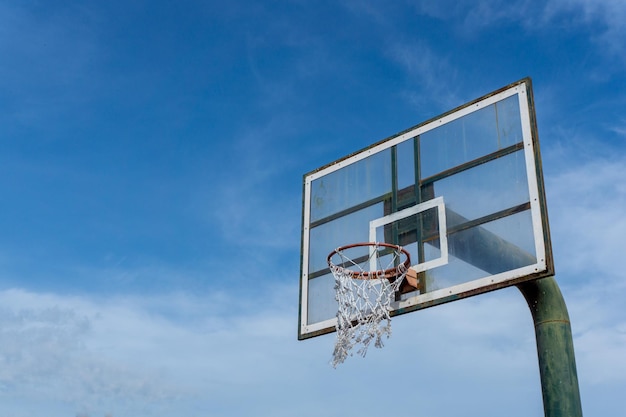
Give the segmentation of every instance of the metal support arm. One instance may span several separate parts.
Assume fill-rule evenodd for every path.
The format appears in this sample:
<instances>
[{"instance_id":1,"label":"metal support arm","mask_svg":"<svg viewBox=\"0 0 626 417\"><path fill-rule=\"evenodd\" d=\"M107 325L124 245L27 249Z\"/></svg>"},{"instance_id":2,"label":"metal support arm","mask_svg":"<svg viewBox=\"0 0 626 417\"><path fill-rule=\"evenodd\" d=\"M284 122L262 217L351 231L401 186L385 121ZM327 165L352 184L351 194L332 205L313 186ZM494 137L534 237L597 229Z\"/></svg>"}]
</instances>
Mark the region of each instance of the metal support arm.
<instances>
[{"instance_id":1,"label":"metal support arm","mask_svg":"<svg viewBox=\"0 0 626 417\"><path fill-rule=\"evenodd\" d=\"M554 276L523 283L518 285L528 304L534 321L545 417L582 417L582 410L570 322L565 302Z\"/></svg>"}]
</instances>

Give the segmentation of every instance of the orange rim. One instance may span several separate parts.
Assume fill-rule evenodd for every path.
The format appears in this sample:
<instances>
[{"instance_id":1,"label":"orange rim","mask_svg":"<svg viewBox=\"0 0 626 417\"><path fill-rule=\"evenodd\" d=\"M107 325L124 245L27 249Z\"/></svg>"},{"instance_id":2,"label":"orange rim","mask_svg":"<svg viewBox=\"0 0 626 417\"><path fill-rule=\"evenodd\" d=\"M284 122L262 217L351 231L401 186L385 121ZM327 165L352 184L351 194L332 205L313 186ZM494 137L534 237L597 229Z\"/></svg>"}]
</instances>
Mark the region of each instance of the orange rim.
<instances>
[{"instance_id":1,"label":"orange rim","mask_svg":"<svg viewBox=\"0 0 626 417\"><path fill-rule=\"evenodd\" d=\"M327 262L330 267L340 271L347 275L351 275L353 279L377 279L384 278L390 280L406 273L411 266L410 253L401 246L385 243L367 242L363 242L342 246L332 251L327 258ZM337 265L332 261L332 257L345 250L357 247L367 247L365 246L383 247L399 251L406 256L406 260L396 267L383 270L369 271L352 271L342 266Z\"/></svg>"}]
</instances>

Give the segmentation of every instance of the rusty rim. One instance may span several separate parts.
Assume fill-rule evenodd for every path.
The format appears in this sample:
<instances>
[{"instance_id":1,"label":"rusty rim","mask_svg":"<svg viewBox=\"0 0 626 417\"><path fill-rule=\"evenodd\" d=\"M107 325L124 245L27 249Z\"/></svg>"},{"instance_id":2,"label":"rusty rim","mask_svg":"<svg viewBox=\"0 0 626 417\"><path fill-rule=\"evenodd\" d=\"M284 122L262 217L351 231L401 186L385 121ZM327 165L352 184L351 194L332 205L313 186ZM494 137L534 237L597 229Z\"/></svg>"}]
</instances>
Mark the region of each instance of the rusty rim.
<instances>
[{"instance_id":1,"label":"rusty rim","mask_svg":"<svg viewBox=\"0 0 626 417\"><path fill-rule=\"evenodd\" d=\"M350 275L354 279L377 279L384 278L390 280L405 275L411 265L410 253L401 246L386 243L366 242L361 242L348 245L342 246L332 251L327 258L327 262L330 268L346 275ZM341 265L335 264L332 260L333 256L338 255L347 259L353 266L358 264L340 253L346 250L357 247L366 247L371 246L377 248L382 247L391 249L404 255L407 259L396 267L382 270L370 271L353 271Z\"/></svg>"}]
</instances>

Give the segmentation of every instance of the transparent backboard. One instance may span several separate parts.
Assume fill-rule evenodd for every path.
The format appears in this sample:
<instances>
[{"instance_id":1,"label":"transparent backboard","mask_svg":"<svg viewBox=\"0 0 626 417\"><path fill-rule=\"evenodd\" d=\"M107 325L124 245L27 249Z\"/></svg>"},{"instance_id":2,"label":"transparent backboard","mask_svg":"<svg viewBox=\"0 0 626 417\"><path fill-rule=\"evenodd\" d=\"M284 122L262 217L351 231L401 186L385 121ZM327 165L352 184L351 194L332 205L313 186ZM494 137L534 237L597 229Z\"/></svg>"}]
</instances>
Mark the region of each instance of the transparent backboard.
<instances>
[{"instance_id":1,"label":"transparent backboard","mask_svg":"<svg viewBox=\"0 0 626 417\"><path fill-rule=\"evenodd\" d=\"M410 253L412 267L419 275L417 288L405 285L395 297L393 316L554 274L530 79L524 79L314 171L304 175L302 246L300 288L299 340L334 331L337 308L334 290L334 280L327 263L327 255L336 247L361 242L382 242L402 245Z\"/></svg>"}]
</instances>

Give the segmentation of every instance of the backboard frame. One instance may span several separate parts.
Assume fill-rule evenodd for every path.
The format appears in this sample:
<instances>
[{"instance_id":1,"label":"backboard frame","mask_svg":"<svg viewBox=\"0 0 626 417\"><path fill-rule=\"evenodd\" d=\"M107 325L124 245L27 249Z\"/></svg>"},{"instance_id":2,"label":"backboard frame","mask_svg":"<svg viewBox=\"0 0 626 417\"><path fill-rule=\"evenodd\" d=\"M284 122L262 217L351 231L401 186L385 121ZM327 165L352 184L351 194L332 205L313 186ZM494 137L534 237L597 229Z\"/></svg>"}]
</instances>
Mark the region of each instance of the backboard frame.
<instances>
[{"instance_id":1,"label":"backboard frame","mask_svg":"<svg viewBox=\"0 0 626 417\"><path fill-rule=\"evenodd\" d=\"M302 340L334 331L335 319L329 319L309 324L308 315L308 283L311 195L311 183L316 180L350 165L418 136L512 96L518 95L523 141L517 145L519 151L523 151L525 158L529 197L529 206L535 242L536 263L453 286L419 294L396 302L390 315L395 316L514 285L531 280L554 275L554 268L550 238L549 226L533 96L530 78L525 78L408 129L304 175L303 180L303 198L302 241L300 283L300 301L298 339ZM441 243L442 254L440 259L427 266L423 263L414 265L416 270L421 271L447 262L447 246L445 242L445 210L442 211L444 196L440 202L420 203L439 210L439 236L444 238ZM370 239L376 234L372 230L401 215L399 210L390 215L371 221L369 233ZM414 214L426 208L413 206L404 214ZM356 242L343 242L347 244Z\"/></svg>"}]
</instances>

